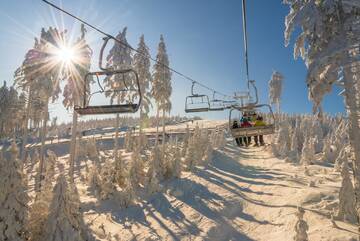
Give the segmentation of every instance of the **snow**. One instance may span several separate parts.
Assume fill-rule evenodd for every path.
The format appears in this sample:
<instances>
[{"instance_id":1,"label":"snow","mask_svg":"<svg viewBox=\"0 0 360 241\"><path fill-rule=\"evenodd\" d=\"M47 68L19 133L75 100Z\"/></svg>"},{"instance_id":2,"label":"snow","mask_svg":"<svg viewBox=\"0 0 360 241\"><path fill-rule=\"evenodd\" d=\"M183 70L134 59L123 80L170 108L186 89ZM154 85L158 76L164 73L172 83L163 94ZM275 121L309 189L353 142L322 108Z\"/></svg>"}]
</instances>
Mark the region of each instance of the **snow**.
<instances>
[{"instance_id":1,"label":"snow","mask_svg":"<svg viewBox=\"0 0 360 241\"><path fill-rule=\"evenodd\" d=\"M243 148L236 147L231 139L219 138L227 135L221 131L216 135L203 129L207 127L213 130L225 125L226 121L214 121L204 120L189 124L193 134L189 133L188 146L191 150L194 135L206 142L205 133L209 135L210 145L202 145L204 160L196 160L190 171L179 167L179 157L183 156L181 148L182 143L174 144L166 149L167 160L177 173L171 174L180 178L171 177L166 179L158 174L161 147L148 159L143 159L147 170L149 163L154 166L148 171L143 184L129 181L127 168L133 158L139 158L135 147L135 152L127 152L123 149L119 151L119 159L114 163L109 162L113 157L111 151L104 151L90 138L85 151L87 155L75 164L75 183L80 200L79 207L81 220L77 221L98 240L116 240L116 236L123 240L264 240L291 240L296 236L295 227L298 220L296 214L299 206L305 210L303 219L309 226L307 233L309 240L349 240L356 235L356 226L337 218L340 186L343 181L340 172L335 171L332 165L317 164L304 166L297 163L286 161L273 155L271 146ZM58 157L55 177L68 172L68 154ZM103 180L119 184L116 190L110 189L109 196L102 198ZM167 131L181 134L186 132L186 124L167 126ZM28 164L29 185L33 183L33 163ZM119 179L119 170L122 166L124 177ZM57 157L50 151L50 160ZM152 129L143 129L151 133ZM186 163L186 159L182 158L182 163ZM294 133L290 128L288 133ZM315 155L316 159L322 158ZM88 177L88 182L83 177ZM290 144L296 145L290 140ZM265 140L268 144L270 139ZM31 197L33 192L30 188Z\"/></svg>"}]
</instances>

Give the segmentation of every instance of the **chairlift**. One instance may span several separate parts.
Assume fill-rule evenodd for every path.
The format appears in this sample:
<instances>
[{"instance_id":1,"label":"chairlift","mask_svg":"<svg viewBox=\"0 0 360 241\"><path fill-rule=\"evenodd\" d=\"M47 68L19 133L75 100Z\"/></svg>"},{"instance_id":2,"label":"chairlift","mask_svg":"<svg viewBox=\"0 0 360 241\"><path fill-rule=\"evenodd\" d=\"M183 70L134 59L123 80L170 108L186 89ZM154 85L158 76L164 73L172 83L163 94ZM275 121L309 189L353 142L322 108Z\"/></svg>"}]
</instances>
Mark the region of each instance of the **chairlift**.
<instances>
[{"instance_id":1,"label":"chairlift","mask_svg":"<svg viewBox=\"0 0 360 241\"><path fill-rule=\"evenodd\" d=\"M263 135L269 135L275 133L275 117L272 110L271 106L267 104L257 104L259 105L247 106L233 106L229 113L229 125L231 133L234 138L247 137ZM240 125L240 118L245 115L250 116L254 114L259 115L260 112L263 118L266 114L267 119L265 121L266 125L262 126L258 126L244 127L234 128L233 124L236 120ZM236 118L233 117L233 111L239 112L240 115ZM263 107L267 108L267 111L261 111L261 108L265 108Z\"/></svg>"},{"instance_id":2,"label":"chairlift","mask_svg":"<svg viewBox=\"0 0 360 241\"><path fill-rule=\"evenodd\" d=\"M213 97L211 101L209 102L210 104L209 111L222 111L226 108L225 107L223 100L217 99L215 98L216 92L215 90L213 93Z\"/></svg>"},{"instance_id":3,"label":"chairlift","mask_svg":"<svg viewBox=\"0 0 360 241\"><path fill-rule=\"evenodd\" d=\"M203 94L195 94L194 91L195 82L192 83L191 91L191 95L186 97L185 104L185 111L186 113L203 112L208 112L210 108L210 103L209 98L207 95Z\"/></svg>"},{"instance_id":4,"label":"chairlift","mask_svg":"<svg viewBox=\"0 0 360 241\"><path fill-rule=\"evenodd\" d=\"M82 106L75 106L74 109L78 114L83 115L113 114L120 113L133 113L137 112L140 106L142 98L139 80L138 75L136 71L132 69L114 70L111 68L106 68L102 66L103 53L106 46L108 42L111 38L108 36L103 39L104 41L103 45L100 51L99 58L99 67L101 71L89 72L85 75L84 81L84 85L83 102ZM108 105L91 105L90 101L94 94L105 94L105 95L116 92L121 92L125 94L137 93L138 97L138 101L134 104L130 98L128 98L128 102L124 103L117 104L113 104L112 102ZM111 90L105 90L102 86L99 77L103 76L109 78L115 78L119 79L119 88ZM100 90L89 95L88 94L90 91L87 88L87 83L91 81L95 77ZM133 74L134 78L135 89L128 86L126 82L126 78L129 74Z\"/></svg>"}]
</instances>

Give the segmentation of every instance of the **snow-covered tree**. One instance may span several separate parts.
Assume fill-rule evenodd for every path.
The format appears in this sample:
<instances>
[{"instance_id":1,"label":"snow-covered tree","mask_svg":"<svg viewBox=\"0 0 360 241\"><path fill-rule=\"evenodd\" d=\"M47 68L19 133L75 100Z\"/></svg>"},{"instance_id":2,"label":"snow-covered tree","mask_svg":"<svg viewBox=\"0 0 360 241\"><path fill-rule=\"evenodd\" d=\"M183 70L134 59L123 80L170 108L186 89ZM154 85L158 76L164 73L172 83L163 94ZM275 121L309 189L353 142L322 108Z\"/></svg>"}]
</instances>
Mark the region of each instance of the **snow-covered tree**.
<instances>
[{"instance_id":1,"label":"snow-covered tree","mask_svg":"<svg viewBox=\"0 0 360 241\"><path fill-rule=\"evenodd\" d=\"M189 143L185 157L185 161L187 168L188 171L190 171L195 167L199 160L199 156L197 155L198 151L195 146L195 139L193 138L191 138L189 142Z\"/></svg>"},{"instance_id":2,"label":"snow-covered tree","mask_svg":"<svg viewBox=\"0 0 360 241\"><path fill-rule=\"evenodd\" d=\"M133 136L131 132L131 130L127 130L126 134L125 135L125 149L127 152L131 152L133 149L134 144L134 140Z\"/></svg>"},{"instance_id":3,"label":"snow-covered tree","mask_svg":"<svg viewBox=\"0 0 360 241\"><path fill-rule=\"evenodd\" d=\"M295 232L294 241L308 241L308 237L307 232L309 228L308 224L306 222L303 217L305 212L303 208L299 207L298 208L296 215L298 219L295 225Z\"/></svg>"},{"instance_id":4,"label":"snow-covered tree","mask_svg":"<svg viewBox=\"0 0 360 241\"><path fill-rule=\"evenodd\" d=\"M179 178L181 177L182 167L182 161L180 149L177 146L175 149L175 152L172 159L173 167L173 173L174 177Z\"/></svg>"},{"instance_id":5,"label":"snow-covered tree","mask_svg":"<svg viewBox=\"0 0 360 241\"><path fill-rule=\"evenodd\" d=\"M22 241L26 240L27 233L26 229L27 223L27 205L29 198L26 191L27 187L26 179L24 176L22 166L18 157L18 149L15 143L13 142L10 148L10 159L6 160L3 157L1 161L0 178L1 187L0 198L0 240L7 241Z\"/></svg>"},{"instance_id":6,"label":"snow-covered tree","mask_svg":"<svg viewBox=\"0 0 360 241\"><path fill-rule=\"evenodd\" d=\"M162 139L164 145L165 141L165 117L166 113L171 111L171 101L170 99L172 91L171 78L171 72L167 66L169 66L169 61L163 36L161 34L160 38L160 42L158 46L158 52L156 58L157 62L154 67L154 71L152 77L152 85L151 94L155 101L157 106L157 112L156 116L157 120L157 137L158 135L159 121L159 115L161 110L162 112L163 135ZM164 155L165 148L164 146L163 151ZM158 143L158 137L157 138L156 143Z\"/></svg>"},{"instance_id":7,"label":"snow-covered tree","mask_svg":"<svg viewBox=\"0 0 360 241\"><path fill-rule=\"evenodd\" d=\"M151 65L150 62L150 55L148 46L145 44L144 35L141 35L137 50L138 52L134 54L133 63L134 68L138 75L139 79L141 92L142 96L142 100L140 108L140 134L144 126L144 118L146 118L149 112L151 105L150 85L152 77L150 70Z\"/></svg>"},{"instance_id":8,"label":"snow-covered tree","mask_svg":"<svg viewBox=\"0 0 360 241\"><path fill-rule=\"evenodd\" d=\"M127 176L126 166L123 158L121 152L118 152L118 159L117 157L114 161L114 167L116 174L116 180L117 184L121 187L124 187L125 183L125 180Z\"/></svg>"},{"instance_id":9,"label":"snow-covered tree","mask_svg":"<svg viewBox=\"0 0 360 241\"><path fill-rule=\"evenodd\" d=\"M299 150L298 144L298 140L296 131L293 131L292 135L291 136L291 142L290 151L288 157L288 162L297 163L298 163L299 159L299 154L298 150Z\"/></svg>"},{"instance_id":10,"label":"snow-covered tree","mask_svg":"<svg viewBox=\"0 0 360 241\"><path fill-rule=\"evenodd\" d=\"M44 227L45 233L44 240L51 241L89 241L94 239L89 233L82 219L81 214L79 208L79 198L77 193L75 187L71 186L74 184L69 184L63 174L58 177L56 184L54 188L54 195L50 207L50 212L47 219Z\"/></svg>"},{"instance_id":11,"label":"snow-covered tree","mask_svg":"<svg viewBox=\"0 0 360 241\"><path fill-rule=\"evenodd\" d=\"M314 138L309 137L305 139L307 140L306 141L303 146L303 147L300 161L302 165L303 164L307 165L312 163L315 159L314 139Z\"/></svg>"},{"instance_id":12,"label":"snow-covered tree","mask_svg":"<svg viewBox=\"0 0 360 241\"><path fill-rule=\"evenodd\" d=\"M140 146L136 145L133 152L132 151L131 160L131 164L129 177L131 180L132 184L134 187L144 184L144 179L145 175L144 168L144 164L143 159L140 152Z\"/></svg>"},{"instance_id":13,"label":"snow-covered tree","mask_svg":"<svg viewBox=\"0 0 360 241\"><path fill-rule=\"evenodd\" d=\"M24 134L22 150L25 150L27 140L28 128L28 121L33 107L42 107L36 110L36 115L42 119L41 141L42 141L40 153L40 170L42 173L43 166L45 138L47 130L48 112L48 106L50 99L54 101L59 97L60 89L60 82L63 69L58 61L54 60L54 52L63 41L64 39L65 31L61 32L55 28L50 27L48 30L42 29L39 39L35 39L34 47L28 51L22 64L15 72L15 85L28 93L27 100L27 108L24 120ZM23 151L21 159L25 162L25 151Z\"/></svg>"},{"instance_id":14,"label":"snow-covered tree","mask_svg":"<svg viewBox=\"0 0 360 241\"><path fill-rule=\"evenodd\" d=\"M134 188L129 178L127 178L125 182L125 186L123 189L123 191L118 193L117 201L118 201L121 207L125 207L126 208L134 203L136 197Z\"/></svg>"},{"instance_id":15,"label":"snow-covered tree","mask_svg":"<svg viewBox=\"0 0 360 241\"><path fill-rule=\"evenodd\" d=\"M189 125L186 125L185 133L183 139L182 151L181 155L184 156L185 156L187 151L189 139L190 139L190 132Z\"/></svg>"},{"instance_id":16,"label":"snow-covered tree","mask_svg":"<svg viewBox=\"0 0 360 241\"><path fill-rule=\"evenodd\" d=\"M30 209L29 222L29 227L30 239L35 241L38 240L42 240L45 232L44 225L47 219L49 212L50 204L53 197L53 193L52 192L53 188L53 184L55 173L55 166L57 158L54 152L47 150L48 157L46 163L46 165L43 183L40 191L36 193L35 200Z\"/></svg>"},{"instance_id":17,"label":"snow-covered tree","mask_svg":"<svg viewBox=\"0 0 360 241\"><path fill-rule=\"evenodd\" d=\"M115 70L131 69L132 65L131 49L125 45L128 43L126 38L127 26L115 37L119 40L125 44L120 44L119 42L115 42L113 47L110 50L108 55L106 59L107 61L106 67ZM131 75L127 74L122 75L115 75L109 76L104 79L104 83L105 87L109 90L118 90L124 88L123 77L125 80L127 86L131 87L133 81ZM110 97L112 104L114 101L118 104L125 101L128 96L126 96L126 92L122 91L115 91L111 92L107 92L107 96ZM116 127L115 135L114 156L117 157L119 146L119 135L120 115L117 113L116 118L115 129Z\"/></svg>"},{"instance_id":18,"label":"snow-covered tree","mask_svg":"<svg viewBox=\"0 0 360 241\"><path fill-rule=\"evenodd\" d=\"M274 145L273 143L275 155L276 153L279 157L284 158L289 155L288 154L288 153L291 147L290 130L290 125L288 121L282 121L280 125L279 124L279 129L276 136L275 141Z\"/></svg>"},{"instance_id":19,"label":"snow-covered tree","mask_svg":"<svg viewBox=\"0 0 360 241\"><path fill-rule=\"evenodd\" d=\"M65 81L66 81L63 92L63 104L66 109L72 108L75 106L82 106L83 96L86 90L88 93L90 90L90 80L85 80L85 75L89 72L91 64L92 51L85 39L87 30L83 24L81 26L81 35L76 41L72 47L76 54L76 61L75 61L67 66L67 71L65 74ZM72 132L70 147L70 155L69 159L70 165L70 177L73 178L74 166L74 162L76 158L76 143L77 131L78 115L76 111L73 111Z\"/></svg>"},{"instance_id":20,"label":"snow-covered tree","mask_svg":"<svg viewBox=\"0 0 360 241\"><path fill-rule=\"evenodd\" d=\"M116 184L117 186L117 182L116 178L117 174L115 169L113 167L113 163L108 159L107 161L106 159L104 166L102 167L100 176L101 178L101 198L104 199L108 199L114 196L114 192L115 194L117 190Z\"/></svg>"},{"instance_id":21,"label":"snow-covered tree","mask_svg":"<svg viewBox=\"0 0 360 241\"><path fill-rule=\"evenodd\" d=\"M308 0L310 1L294 0L285 0L284 2L290 5L290 11L285 21L285 45L289 44L291 36L294 32L299 33L295 43L294 52L295 58L300 56L305 60L308 70L307 79L307 83L309 91L309 97L314 103L314 111L321 111L321 103L325 95L331 91L334 84L338 84L344 88L343 94L349 118L349 126L348 131L350 143L354 150L355 156L354 166L356 205L358 212L358 218L360 215L360 137L359 117L358 113L360 108L358 85L359 79L359 56L360 30L359 26L360 10L360 4L356 1L344 1L338 0L326 1ZM302 31L293 31L298 28Z\"/></svg>"},{"instance_id":22,"label":"snow-covered tree","mask_svg":"<svg viewBox=\"0 0 360 241\"><path fill-rule=\"evenodd\" d=\"M151 155L149 163L149 167L147 173L147 180L150 180L152 177L153 173L155 173L158 180L162 180L163 176L162 175L163 165L162 167L161 154L159 148L156 146L152 149L151 154Z\"/></svg>"},{"instance_id":23,"label":"snow-covered tree","mask_svg":"<svg viewBox=\"0 0 360 241\"><path fill-rule=\"evenodd\" d=\"M341 149L337 158L336 158L334 167L336 171L338 171L342 170L342 166L345 161L347 161L348 157L348 153L347 152L348 146L344 145Z\"/></svg>"},{"instance_id":24,"label":"snow-covered tree","mask_svg":"<svg viewBox=\"0 0 360 241\"><path fill-rule=\"evenodd\" d=\"M276 104L277 108L277 112L280 113L280 107L281 97L283 85L283 81L284 77L281 73L277 71L273 71L271 78L269 82L269 94L270 104Z\"/></svg>"},{"instance_id":25,"label":"snow-covered tree","mask_svg":"<svg viewBox=\"0 0 360 241\"><path fill-rule=\"evenodd\" d=\"M160 191L160 187L159 180L157 176L158 176L156 170L152 168L153 169L149 169L148 174L147 187L147 191L149 195L150 195L159 191Z\"/></svg>"},{"instance_id":26,"label":"snow-covered tree","mask_svg":"<svg viewBox=\"0 0 360 241\"><path fill-rule=\"evenodd\" d=\"M96 196L100 196L101 194L102 181L100 177L100 173L99 169L97 165L93 165L91 168L87 177L87 181L90 188L95 194Z\"/></svg>"},{"instance_id":27,"label":"snow-covered tree","mask_svg":"<svg viewBox=\"0 0 360 241\"><path fill-rule=\"evenodd\" d=\"M341 177L342 175L342 182L339 194L339 210L337 216L340 220L345 220L351 222L356 222L357 218L356 214L357 215L355 207L355 195L352 182L351 181L349 173L348 161L344 160L342 164Z\"/></svg>"}]
</instances>

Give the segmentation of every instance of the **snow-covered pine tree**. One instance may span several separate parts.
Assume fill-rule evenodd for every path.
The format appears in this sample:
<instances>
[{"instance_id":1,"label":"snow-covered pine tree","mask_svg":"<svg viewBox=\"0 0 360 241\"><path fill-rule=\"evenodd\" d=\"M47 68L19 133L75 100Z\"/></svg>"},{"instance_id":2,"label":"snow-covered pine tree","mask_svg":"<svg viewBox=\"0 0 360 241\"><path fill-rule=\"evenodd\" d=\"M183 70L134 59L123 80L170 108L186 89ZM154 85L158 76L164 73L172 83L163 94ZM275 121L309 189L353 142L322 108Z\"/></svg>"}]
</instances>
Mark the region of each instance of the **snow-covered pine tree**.
<instances>
[{"instance_id":1,"label":"snow-covered pine tree","mask_svg":"<svg viewBox=\"0 0 360 241\"><path fill-rule=\"evenodd\" d=\"M125 162L122 156L122 154L119 150L118 155L118 156L114 161L114 167L116 174L116 181L119 186L120 187L124 187L125 183L125 180L127 176L127 174Z\"/></svg>"},{"instance_id":2,"label":"snow-covered pine tree","mask_svg":"<svg viewBox=\"0 0 360 241\"><path fill-rule=\"evenodd\" d=\"M198 159L197 150L195 148L194 138L191 138L189 141L189 143L185 157L185 161L187 168L188 171L191 171L195 166L199 160Z\"/></svg>"},{"instance_id":3,"label":"snow-covered pine tree","mask_svg":"<svg viewBox=\"0 0 360 241\"><path fill-rule=\"evenodd\" d=\"M166 47L163 36L161 34L160 38L160 42L158 46L158 52L156 58L157 62L154 67L154 71L152 77L152 85L151 94L155 101L157 106L157 112L156 116L157 120L157 135L156 144L158 143L158 139L159 117L160 111L162 111L163 136L162 139L164 145L165 141L165 117L166 113L171 111L171 101L170 99L172 91L171 80L171 72L167 66L169 66L169 59L167 54ZM162 155L164 155L165 151L165 145L163 148Z\"/></svg>"},{"instance_id":4,"label":"snow-covered pine tree","mask_svg":"<svg viewBox=\"0 0 360 241\"><path fill-rule=\"evenodd\" d=\"M26 191L27 187L26 179L23 174L22 166L18 157L18 149L14 141L9 149L10 153L10 159L6 160L3 158L0 171L0 182L2 186L2 189L0 193L0 240L7 241L22 241L26 240L27 232L26 228L27 224L27 205L29 198Z\"/></svg>"},{"instance_id":5,"label":"snow-covered pine tree","mask_svg":"<svg viewBox=\"0 0 360 241\"><path fill-rule=\"evenodd\" d=\"M350 178L349 171L348 161L345 159L342 164L342 168L341 172L342 182L339 194L339 208L337 216L340 220L348 221L353 223L357 221L356 211L355 206L355 195L353 187L353 185Z\"/></svg>"},{"instance_id":6,"label":"snow-covered pine tree","mask_svg":"<svg viewBox=\"0 0 360 241\"><path fill-rule=\"evenodd\" d=\"M111 48L107 57L107 68L112 68L110 69L117 70L130 69L132 66L132 62L131 49L126 46L127 42L126 35L127 31L127 27L123 27L125 28L115 37L119 40L125 44L120 44L119 42L115 42L113 47ZM103 82L106 88L110 90L122 89L125 87L123 81L123 76L118 75L114 75L105 78ZM127 97L125 92L121 91L115 91L113 92L108 92L107 96L111 98L111 103L115 102L119 104L124 101ZM115 128L116 128L115 134L114 155L116 158L119 147L118 139L119 141L119 134L120 116L118 113L116 116ZM127 87L131 87L133 83L133 76L129 74L124 75Z\"/></svg>"},{"instance_id":7,"label":"snow-covered pine tree","mask_svg":"<svg viewBox=\"0 0 360 241\"><path fill-rule=\"evenodd\" d=\"M144 118L146 118L152 105L151 103L150 86L151 81L152 77L150 71L151 64L150 63L150 55L148 46L145 44L144 35L141 35L137 50L138 52L134 54L133 63L134 68L138 75L139 79L142 97L142 100L140 108L140 135L142 134L142 130L144 126Z\"/></svg>"},{"instance_id":8,"label":"snow-covered pine tree","mask_svg":"<svg viewBox=\"0 0 360 241\"><path fill-rule=\"evenodd\" d=\"M159 180L157 176L158 176L156 170L152 168L151 170L150 168L147 174L148 176L147 185L147 189L148 195L150 195L159 191L160 191L160 187Z\"/></svg>"},{"instance_id":9,"label":"snow-covered pine tree","mask_svg":"<svg viewBox=\"0 0 360 241\"><path fill-rule=\"evenodd\" d=\"M101 193L102 181L100 177L100 173L99 169L97 165L92 165L92 166L87 177L87 180L89 188L95 193L95 195L100 197L101 195Z\"/></svg>"},{"instance_id":10,"label":"snow-covered pine tree","mask_svg":"<svg viewBox=\"0 0 360 241\"><path fill-rule=\"evenodd\" d=\"M303 208L299 206L296 214L297 218L297 221L295 225L295 232L294 241L308 241L308 237L307 232L309 228L307 223L306 222L303 217L305 212Z\"/></svg>"},{"instance_id":11,"label":"snow-covered pine tree","mask_svg":"<svg viewBox=\"0 0 360 241\"><path fill-rule=\"evenodd\" d=\"M131 161L129 177L131 181L133 187L138 187L139 185L143 185L145 181L144 180L145 175L143 158L142 157L140 152L140 148L142 148L138 145L135 145L135 147L132 153L131 157Z\"/></svg>"},{"instance_id":12,"label":"snow-covered pine tree","mask_svg":"<svg viewBox=\"0 0 360 241\"><path fill-rule=\"evenodd\" d=\"M99 153L97 148L96 139L94 138L90 138L85 142L86 144L85 149L86 147L86 153L88 157L94 164L99 166L100 164Z\"/></svg>"},{"instance_id":13,"label":"snow-covered pine tree","mask_svg":"<svg viewBox=\"0 0 360 241\"><path fill-rule=\"evenodd\" d=\"M147 180L151 180L153 173L155 173L158 180L162 180L163 178L162 174L163 172L163 168L161 158L161 154L159 149L156 145L152 150L150 159L149 166L147 173Z\"/></svg>"},{"instance_id":14,"label":"snow-covered pine tree","mask_svg":"<svg viewBox=\"0 0 360 241\"><path fill-rule=\"evenodd\" d=\"M315 138L308 137L307 136L306 141L303 146L300 162L301 164L306 165L311 164L315 159L314 139Z\"/></svg>"},{"instance_id":15,"label":"snow-covered pine tree","mask_svg":"<svg viewBox=\"0 0 360 241\"><path fill-rule=\"evenodd\" d=\"M291 143L290 150L289 154L287 158L288 162L297 163L299 162L298 142L297 135L296 131L294 130L291 137Z\"/></svg>"},{"instance_id":16,"label":"snow-covered pine tree","mask_svg":"<svg viewBox=\"0 0 360 241\"><path fill-rule=\"evenodd\" d=\"M190 139L190 132L189 125L186 125L185 133L183 139L182 151L181 155L184 156L185 156L187 151L189 139Z\"/></svg>"},{"instance_id":17,"label":"snow-covered pine tree","mask_svg":"<svg viewBox=\"0 0 360 241\"><path fill-rule=\"evenodd\" d=\"M117 175L116 171L113 167L113 164L108 158L101 170L100 178L101 182L101 199L108 199L114 196L114 192L115 194L117 190L116 183L117 185L117 181L116 179Z\"/></svg>"},{"instance_id":18,"label":"snow-covered pine tree","mask_svg":"<svg viewBox=\"0 0 360 241\"><path fill-rule=\"evenodd\" d=\"M181 177L182 167L182 161L180 149L177 146L175 149L175 153L174 153L172 161L173 165L173 173L174 177L179 178Z\"/></svg>"},{"instance_id":19,"label":"snow-covered pine tree","mask_svg":"<svg viewBox=\"0 0 360 241\"><path fill-rule=\"evenodd\" d=\"M136 196L134 188L129 178L128 177L125 181L125 186L121 192L118 192L117 201L119 202L120 206L126 208L133 204L135 201Z\"/></svg>"},{"instance_id":20,"label":"snow-covered pine tree","mask_svg":"<svg viewBox=\"0 0 360 241\"><path fill-rule=\"evenodd\" d=\"M44 240L49 241L90 241L95 239L90 235L82 219L81 214L79 208L79 199L78 194L73 186L75 184L69 184L62 173L58 178L53 192L54 194L50 207L50 212L46 221L44 228L45 231Z\"/></svg>"},{"instance_id":21,"label":"snow-covered pine tree","mask_svg":"<svg viewBox=\"0 0 360 241\"><path fill-rule=\"evenodd\" d=\"M82 23L81 28L81 35L76 41L73 47L76 51L78 62L74 62L72 67L66 74L66 83L64 87L63 94L63 104L66 109L69 109L82 104L82 100L85 90L84 85L88 93L90 90L90 82L84 83L85 79L85 75L90 71L91 63L92 51L90 47L87 43L85 38L87 31L84 25ZM70 177L73 178L74 166L74 162L76 158L75 154L77 130L78 116L77 112L73 110L72 133L70 147L70 155L69 159L70 165Z\"/></svg>"},{"instance_id":22,"label":"snow-covered pine tree","mask_svg":"<svg viewBox=\"0 0 360 241\"><path fill-rule=\"evenodd\" d=\"M284 77L283 76L280 72L276 71L273 71L271 78L269 82L269 94L270 104L276 104L277 108L277 113L280 113L280 107L281 97L283 85L283 81Z\"/></svg>"},{"instance_id":23,"label":"snow-covered pine tree","mask_svg":"<svg viewBox=\"0 0 360 241\"><path fill-rule=\"evenodd\" d=\"M35 200L30 209L29 222L28 228L30 235L30 240L36 241L37 240L43 240L43 236L45 232L44 225L48 217L50 204L53 197L53 192L52 194L53 187L53 183L55 175L55 166L57 159L56 154L49 149L47 152L48 157L46 163L44 179L41 188L40 192L36 192Z\"/></svg>"},{"instance_id":24,"label":"snow-covered pine tree","mask_svg":"<svg viewBox=\"0 0 360 241\"><path fill-rule=\"evenodd\" d=\"M338 156L335 161L334 168L336 171L340 171L342 170L342 166L345 160L346 162L348 158L347 154L348 154L347 152L348 146L344 145L341 149Z\"/></svg>"},{"instance_id":25,"label":"snow-covered pine tree","mask_svg":"<svg viewBox=\"0 0 360 241\"><path fill-rule=\"evenodd\" d=\"M316 1L287 0L283 1L290 6L290 11L285 20L285 45L287 46L293 33L298 33L294 48L294 54L295 58L301 56L305 61L308 69L307 82L310 98L314 103L314 111L321 111L321 103L325 95L332 91L332 85L338 84L345 88L343 94L349 121L348 136L355 155L354 166L355 175L354 185L356 200L356 210L358 210L357 216L360 217L360 132L359 121L360 117L358 113L360 109L359 94L357 88L359 80L359 53L360 31L359 24L360 10L360 6L357 1Z\"/></svg>"},{"instance_id":26,"label":"snow-covered pine tree","mask_svg":"<svg viewBox=\"0 0 360 241\"><path fill-rule=\"evenodd\" d=\"M127 131L125 135L125 148L126 152L132 152L137 143L136 142L131 130L130 129L128 130Z\"/></svg>"}]
</instances>

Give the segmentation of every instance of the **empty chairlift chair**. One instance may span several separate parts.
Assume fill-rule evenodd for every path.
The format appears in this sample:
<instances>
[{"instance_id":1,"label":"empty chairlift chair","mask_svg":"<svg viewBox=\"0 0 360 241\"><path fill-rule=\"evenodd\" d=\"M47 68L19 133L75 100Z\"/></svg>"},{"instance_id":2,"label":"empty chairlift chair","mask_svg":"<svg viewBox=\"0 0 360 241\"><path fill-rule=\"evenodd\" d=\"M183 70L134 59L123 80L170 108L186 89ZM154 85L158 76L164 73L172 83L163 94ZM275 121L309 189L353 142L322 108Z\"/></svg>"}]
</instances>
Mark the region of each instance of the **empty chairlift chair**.
<instances>
[{"instance_id":1,"label":"empty chairlift chair","mask_svg":"<svg viewBox=\"0 0 360 241\"><path fill-rule=\"evenodd\" d=\"M191 89L191 95L186 97L185 104L185 111L186 113L203 112L208 112L210 108L210 103L209 98L207 95L201 94L195 94L194 92L194 88L195 82L193 82Z\"/></svg>"},{"instance_id":2,"label":"empty chairlift chair","mask_svg":"<svg viewBox=\"0 0 360 241\"><path fill-rule=\"evenodd\" d=\"M215 97L216 93L214 90L213 95L213 97L211 101L210 102L209 107L209 111L222 111L226 108L225 107L223 100L217 99Z\"/></svg>"},{"instance_id":3,"label":"empty chairlift chair","mask_svg":"<svg viewBox=\"0 0 360 241\"><path fill-rule=\"evenodd\" d=\"M100 51L99 60L99 67L102 71L91 72L87 73L84 80L83 95L83 102L81 106L75 106L74 110L81 115L115 114L118 113L133 113L137 112L139 108L141 103L142 97L138 75L136 71L132 69L114 70L110 68L106 68L102 66L103 53L106 46L108 42L111 38L105 36L103 45ZM114 104L112 100L109 105L95 105L90 102L93 96L97 94L105 94L106 97L113 93L117 93L123 97L120 99L125 99L128 101L124 103L125 102ZM118 86L109 90L105 90L102 86L100 82L100 77L109 78L114 78L113 81L114 83L114 80L118 82ZM92 81L95 77L100 90L96 92L89 94L91 92L87 89L89 83L93 82Z\"/></svg>"}]
</instances>

